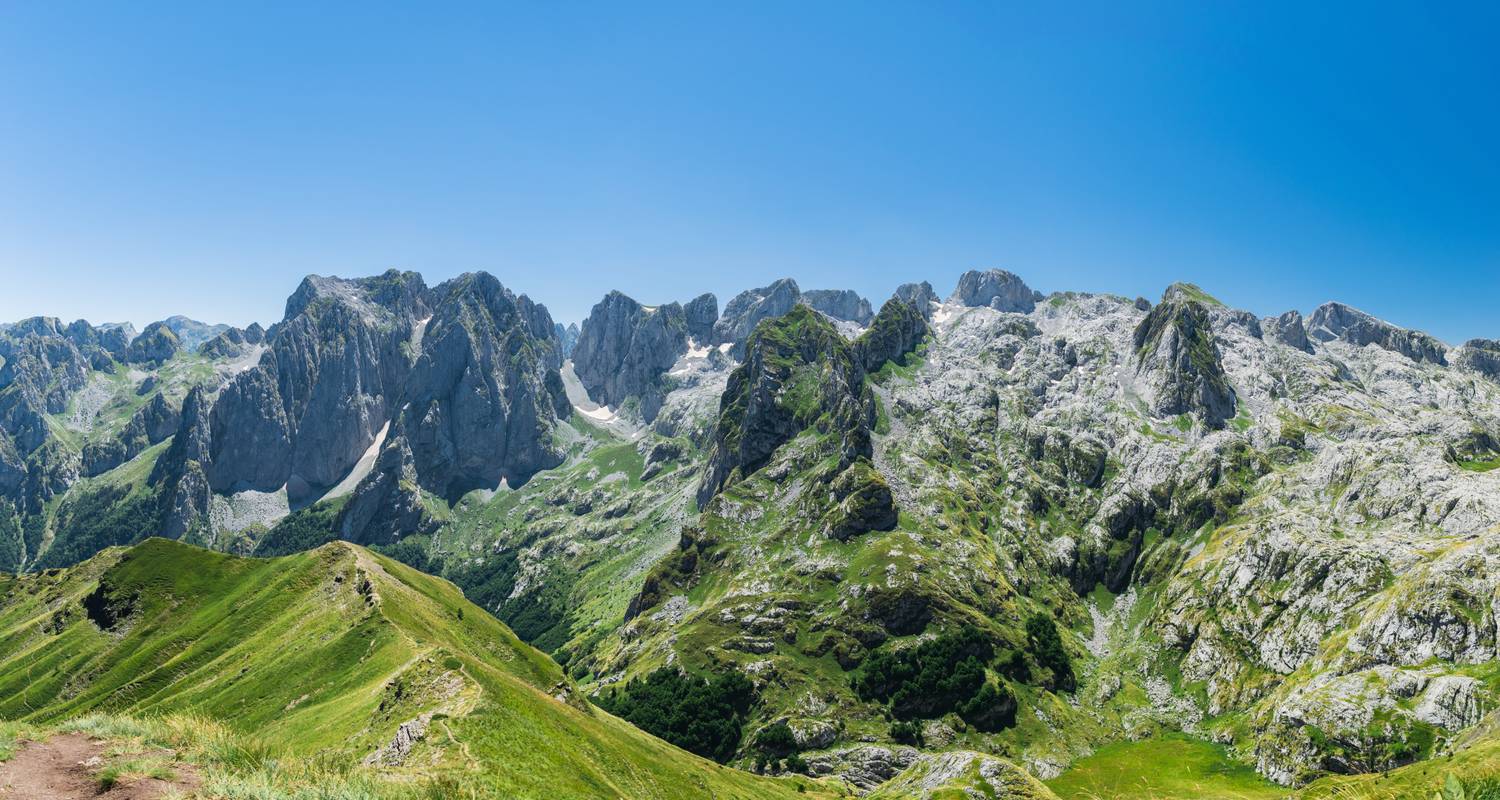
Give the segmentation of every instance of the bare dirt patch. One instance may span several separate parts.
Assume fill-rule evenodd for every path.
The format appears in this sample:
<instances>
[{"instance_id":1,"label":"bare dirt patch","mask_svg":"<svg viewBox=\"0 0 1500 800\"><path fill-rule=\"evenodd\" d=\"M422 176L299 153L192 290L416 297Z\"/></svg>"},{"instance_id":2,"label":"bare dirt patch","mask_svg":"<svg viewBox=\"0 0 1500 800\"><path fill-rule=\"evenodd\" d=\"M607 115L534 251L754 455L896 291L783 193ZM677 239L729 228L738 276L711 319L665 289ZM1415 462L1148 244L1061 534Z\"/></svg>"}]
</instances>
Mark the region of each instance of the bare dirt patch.
<instances>
[{"instance_id":1,"label":"bare dirt patch","mask_svg":"<svg viewBox=\"0 0 1500 800\"><path fill-rule=\"evenodd\" d=\"M51 736L44 742L24 742L12 759L0 765L0 797L33 800L154 800L163 796L169 789L188 790L196 784L196 775L188 768L176 764L173 769L176 777L170 781L146 777L123 777L106 789L101 785L99 774L113 760L127 756L113 756L108 753L108 743L79 734Z\"/></svg>"}]
</instances>

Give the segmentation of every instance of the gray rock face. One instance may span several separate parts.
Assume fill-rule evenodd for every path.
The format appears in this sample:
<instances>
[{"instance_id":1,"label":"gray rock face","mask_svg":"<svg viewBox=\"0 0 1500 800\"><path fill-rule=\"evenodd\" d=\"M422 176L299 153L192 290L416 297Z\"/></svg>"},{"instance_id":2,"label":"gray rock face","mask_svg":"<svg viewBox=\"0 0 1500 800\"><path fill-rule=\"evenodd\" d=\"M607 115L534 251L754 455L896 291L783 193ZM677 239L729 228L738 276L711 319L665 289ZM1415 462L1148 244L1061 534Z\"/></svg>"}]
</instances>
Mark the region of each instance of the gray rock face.
<instances>
[{"instance_id":1,"label":"gray rock face","mask_svg":"<svg viewBox=\"0 0 1500 800\"><path fill-rule=\"evenodd\" d=\"M852 290L809 290L801 294L801 300L815 310L833 318L856 323L862 326L868 326L874 314L869 302Z\"/></svg>"},{"instance_id":2,"label":"gray rock face","mask_svg":"<svg viewBox=\"0 0 1500 800\"><path fill-rule=\"evenodd\" d=\"M123 359L129 344L138 334L133 325L129 323L103 325L98 329L101 347L117 359Z\"/></svg>"},{"instance_id":3,"label":"gray rock face","mask_svg":"<svg viewBox=\"0 0 1500 800\"><path fill-rule=\"evenodd\" d=\"M422 340L422 351L408 378L407 402L400 418L402 432L408 440L419 481L427 489L450 499L475 488L493 488L503 480L517 486L536 472L557 465L563 458L550 436L558 416L568 413L569 407L558 371L562 361L553 323L545 308L510 292L488 273L463 275L436 288L439 299Z\"/></svg>"},{"instance_id":4,"label":"gray rock face","mask_svg":"<svg viewBox=\"0 0 1500 800\"><path fill-rule=\"evenodd\" d=\"M1447 347L1428 334L1398 327L1340 303L1330 302L1317 308L1308 320L1308 337L1321 342L1340 340L1357 346L1374 345L1399 353L1414 361L1445 365Z\"/></svg>"},{"instance_id":5,"label":"gray rock face","mask_svg":"<svg viewBox=\"0 0 1500 800\"><path fill-rule=\"evenodd\" d=\"M274 491L285 484L293 497L337 483L368 448L393 413L411 363L406 351L418 314L426 314L426 291L418 275L393 271L377 277L349 281L309 276L287 303L292 315L279 324L259 365L236 376L222 392L212 411L213 449L205 470L214 491Z\"/></svg>"},{"instance_id":6,"label":"gray rock face","mask_svg":"<svg viewBox=\"0 0 1500 800\"><path fill-rule=\"evenodd\" d=\"M157 393L134 414L119 435L112 439L88 442L84 446L82 456L82 469L85 476L98 475L135 457L152 445L159 443L175 433L180 424L181 416L180 410L172 406L161 393Z\"/></svg>"},{"instance_id":7,"label":"gray rock face","mask_svg":"<svg viewBox=\"0 0 1500 800\"><path fill-rule=\"evenodd\" d=\"M920 752L913 748L900 746L890 747L863 745L841 751L817 754L807 757L810 774L817 776L837 775L863 790L870 790L891 779L920 760Z\"/></svg>"},{"instance_id":8,"label":"gray rock face","mask_svg":"<svg viewBox=\"0 0 1500 800\"><path fill-rule=\"evenodd\" d=\"M695 298L684 306L684 313L689 336L698 343L707 345L712 342L714 325L719 319L717 299L713 293L705 293Z\"/></svg>"},{"instance_id":9,"label":"gray rock face","mask_svg":"<svg viewBox=\"0 0 1500 800\"><path fill-rule=\"evenodd\" d=\"M581 332L576 322L565 327L560 322L555 324L554 329L559 342L560 351L564 359L571 357Z\"/></svg>"},{"instance_id":10,"label":"gray rock face","mask_svg":"<svg viewBox=\"0 0 1500 800\"><path fill-rule=\"evenodd\" d=\"M688 348L688 328L683 307L675 302L649 309L617 291L609 294L595 306L582 328L572 359L577 376L594 401L609 406L618 406L631 397L639 398L642 418L650 424L655 418L664 400L662 377Z\"/></svg>"},{"instance_id":11,"label":"gray rock face","mask_svg":"<svg viewBox=\"0 0 1500 800\"><path fill-rule=\"evenodd\" d=\"M56 333L28 332L18 341L13 338L6 344L4 365L0 367L0 431L11 436L19 453L25 456L43 445L50 433L45 415L61 413L67 406L69 398L86 384L89 362L74 344ZM23 328L19 325L10 332L10 338Z\"/></svg>"},{"instance_id":12,"label":"gray rock face","mask_svg":"<svg viewBox=\"0 0 1500 800\"><path fill-rule=\"evenodd\" d=\"M874 400L863 380L864 374L853 348L829 321L806 306L797 305L785 315L762 323L748 341L745 361L732 372L720 404L720 413L698 497L700 506L706 504L737 475L745 476L760 468L779 447L819 420L838 438L840 469L871 453L870 429L874 420Z\"/></svg>"},{"instance_id":13,"label":"gray rock face","mask_svg":"<svg viewBox=\"0 0 1500 800\"><path fill-rule=\"evenodd\" d=\"M228 328L202 344L197 350L199 354L209 358L233 358L242 355L250 344L244 332L237 328Z\"/></svg>"},{"instance_id":14,"label":"gray rock face","mask_svg":"<svg viewBox=\"0 0 1500 800\"><path fill-rule=\"evenodd\" d=\"M343 539L366 544L389 543L409 534L427 532L435 528L435 523L426 517L419 494L414 490L418 480L413 455L399 417L387 445L383 447L371 472L359 485L339 519L340 532Z\"/></svg>"},{"instance_id":15,"label":"gray rock face","mask_svg":"<svg viewBox=\"0 0 1500 800\"><path fill-rule=\"evenodd\" d=\"M180 339L163 320L148 325L142 333L132 340L125 353L125 360L131 363L155 367L159 366L172 358L181 347Z\"/></svg>"},{"instance_id":16,"label":"gray rock face","mask_svg":"<svg viewBox=\"0 0 1500 800\"><path fill-rule=\"evenodd\" d=\"M913 351L930 332L930 328L926 320L915 307L902 299L892 298L883 305L879 314L874 317L867 330L856 343L859 361L866 372L876 371L888 361L895 361Z\"/></svg>"},{"instance_id":17,"label":"gray rock face","mask_svg":"<svg viewBox=\"0 0 1500 800\"><path fill-rule=\"evenodd\" d=\"M783 278L766 287L747 291L735 296L724 308L722 314L714 326L713 343L730 343L736 357L742 356L744 351L743 345L758 324L764 319L782 316L791 310L797 303L801 294L796 282L789 278Z\"/></svg>"},{"instance_id":18,"label":"gray rock face","mask_svg":"<svg viewBox=\"0 0 1500 800\"><path fill-rule=\"evenodd\" d=\"M932 304L939 301L930 283L924 281L919 283L909 283L903 284L896 289L893 298L904 301L917 310L925 320L931 320L932 314Z\"/></svg>"},{"instance_id":19,"label":"gray rock face","mask_svg":"<svg viewBox=\"0 0 1500 800\"><path fill-rule=\"evenodd\" d=\"M1281 344L1306 352L1313 352L1300 311L1292 310L1275 317L1269 317L1262 321L1262 331L1266 340Z\"/></svg>"},{"instance_id":20,"label":"gray rock face","mask_svg":"<svg viewBox=\"0 0 1500 800\"><path fill-rule=\"evenodd\" d=\"M1500 341L1489 339L1470 339L1461 349L1456 359L1456 366L1483 375L1493 380L1500 381Z\"/></svg>"},{"instance_id":21,"label":"gray rock face","mask_svg":"<svg viewBox=\"0 0 1500 800\"><path fill-rule=\"evenodd\" d=\"M227 325L205 323L180 315L174 315L161 322L178 338L181 349L194 353L203 344L231 327Z\"/></svg>"},{"instance_id":22,"label":"gray rock face","mask_svg":"<svg viewBox=\"0 0 1500 800\"><path fill-rule=\"evenodd\" d=\"M1150 408L1157 416L1196 415L1210 428L1217 428L1236 415L1235 394L1226 377L1221 355L1209 322L1209 312L1203 303L1183 293L1169 291L1136 328L1133 338L1136 351L1136 373L1143 379Z\"/></svg>"},{"instance_id":23,"label":"gray rock face","mask_svg":"<svg viewBox=\"0 0 1500 800\"><path fill-rule=\"evenodd\" d=\"M179 539L201 524L211 505L212 491L202 465L209 459L212 437L208 398L202 388L193 388L184 399L178 428L166 453L156 462L150 481L161 487L159 496L163 536Z\"/></svg>"},{"instance_id":24,"label":"gray rock face","mask_svg":"<svg viewBox=\"0 0 1500 800\"><path fill-rule=\"evenodd\" d=\"M956 289L948 300L969 307L988 307L999 311L1023 313L1030 313L1042 298L1041 294L1029 288L1018 276L1005 270L968 271L961 276Z\"/></svg>"},{"instance_id":25,"label":"gray rock face","mask_svg":"<svg viewBox=\"0 0 1500 800\"><path fill-rule=\"evenodd\" d=\"M252 345L257 344L261 344L265 339L267 334L264 328L257 322L253 322L243 330L242 334L245 341Z\"/></svg>"}]
</instances>

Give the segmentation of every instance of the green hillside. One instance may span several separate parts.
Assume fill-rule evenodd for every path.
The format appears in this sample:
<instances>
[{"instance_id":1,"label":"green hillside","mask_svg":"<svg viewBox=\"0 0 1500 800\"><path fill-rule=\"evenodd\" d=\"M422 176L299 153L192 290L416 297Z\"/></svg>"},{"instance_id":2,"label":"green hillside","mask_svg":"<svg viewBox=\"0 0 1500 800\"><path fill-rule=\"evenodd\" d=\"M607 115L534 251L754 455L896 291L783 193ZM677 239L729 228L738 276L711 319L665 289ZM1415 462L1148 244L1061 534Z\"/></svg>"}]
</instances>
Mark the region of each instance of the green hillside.
<instances>
[{"instance_id":1,"label":"green hillside","mask_svg":"<svg viewBox=\"0 0 1500 800\"><path fill-rule=\"evenodd\" d=\"M43 726L86 715L201 717L289 756L348 767L373 763L363 771L399 784L434 780L457 781L465 795L502 797L773 798L820 790L809 778L775 781L713 764L647 735L586 703L554 663L463 597L456 587L350 544L334 543L306 553L274 559L240 558L153 538L128 550L112 549L71 569L0 579L0 718ZM396 737L402 727L420 736Z\"/></svg>"}]
</instances>

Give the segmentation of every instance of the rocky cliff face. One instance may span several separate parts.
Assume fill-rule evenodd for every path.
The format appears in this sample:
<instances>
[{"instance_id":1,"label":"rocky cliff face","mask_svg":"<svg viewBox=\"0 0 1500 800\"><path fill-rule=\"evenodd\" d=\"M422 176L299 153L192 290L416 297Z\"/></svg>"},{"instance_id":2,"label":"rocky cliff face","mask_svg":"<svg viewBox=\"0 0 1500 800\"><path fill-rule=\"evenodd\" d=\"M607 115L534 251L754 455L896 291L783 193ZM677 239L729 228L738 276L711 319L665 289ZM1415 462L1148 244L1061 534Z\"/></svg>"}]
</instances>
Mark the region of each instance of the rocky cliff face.
<instances>
[{"instance_id":1,"label":"rocky cliff face","mask_svg":"<svg viewBox=\"0 0 1500 800\"><path fill-rule=\"evenodd\" d=\"M474 488L494 489L502 480L514 485L525 482L534 472L556 466L562 458L551 436L557 418L570 411L558 372L562 360L552 321L545 308L509 291L487 273L474 273L450 281L435 289L436 304L421 340L421 353L410 370L400 422L421 486L439 496L452 499Z\"/></svg>"},{"instance_id":2,"label":"rocky cliff face","mask_svg":"<svg viewBox=\"0 0 1500 800\"><path fill-rule=\"evenodd\" d=\"M1172 287L1137 326L1133 339L1136 350L1136 374L1142 378L1143 392L1153 413L1158 416L1192 415L1211 428L1217 428L1236 415L1235 394L1226 377L1220 353L1209 319L1209 309L1190 288Z\"/></svg>"},{"instance_id":3,"label":"rocky cliff face","mask_svg":"<svg viewBox=\"0 0 1500 800\"><path fill-rule=\"evenodd\" d=\"M185 398L179 419L179 426L166 453L154 465L150 483L159 487L158 504L163 536L175 539L185 539L192 532L202 532L212 500L212 491L204 466L209 463L212 440L209 396L203 388L193 388Z\"/></svg>"},{"instance_id":4,"label":"rocky cliff face","mask_svg":"<svg viewBox=\"0 0 1500 800\"><path fill-rule=\"evenodd\" d=\"M1030 313L1042 298L1041 294L1029 288L1018 276L1003 270L970 271L963 274L949 302L970 307L988 307L998 311Z\"/></svg>"},{"instance_id":5,"label":"rocky cliff face","mask_svg":"<svg viewBox=\"0 0 1500 800\"><path fill-rule=\"evenodd\" d=\"M896 361L915 350L930 333L930 326L920 312L907 301L893 297L883 305L879 314L874 317L867 330L856 343L856 354L863 370L872 373L889 361Z\"/></svg>"},{"instance_id":6,"label":"rocky cliff face","mask_svg":"<svg viewBox=\"0 0 1500 800\"><path fill-rule=\"evenodd\" d=\"M135 364L157 367L169 360L182 346L180 339L165 322L156 322L149 325L136 337L130 343L124 355L126 361Z\"/></svg>"},{"instance_id":7,"label":"rocky cliff face","mask_svg":"<svg viewBox=\"0 0 1500 800\"><path fill-rule=\"evenodd\" d=\"M930 321L932 314L932 306L938 302L938 298L929 282L923 281L919 283L906 283L898 287L892 296L907 303L919 312L925 319Z\"/></svg>"},{"instance_id":8,"label":"rocky cliff face","mask_svg":"<svg viewBox=\"0 0 1500 800\"><path fill-rule=\"evenodd\" d=\"M801 300L815 310L839 320L853 322L861 326L868 326L874 315L869 302L852 290L810 290L801 294Z\"/></svg>"},{"instance_id":9,"label":"rocky cliff face","mask_svg":"<svg viewBox=\"0 0 1500 800\"><path fill-rule=\"evenodd\" d=\"M717 299L712 293L705 293L695 298L684 306L684 314L689 336L695 341L703 345L712 343L714 335L714 327L719 318Z\"/></svg>"},{"instance_id":10,"label":"rocky cliff face","mask_svg":"<svg viewBox=\"0 0 1500 800\"><path fill-rule=\"evenodd\" d=\"M570 358L581 332L579 326L574 322L565 327L560 322L555 324L554 329L559 342L560 351L564 359Z\"/></svg>"},{"instance_id":11,"label":"rocky cliff face","mask_svg":"<svg viewBox=\"0 0 1500 800\"><path fill-rule=\"evenodd\" d=\"M372 443L393 414L410 369L410 346L418 320L428 314L428 291L416 274L391 271L379 277L355 280L309 276L288 301L286 318L279 324L259 365L236 376L223 390L212 411L213 446L205 468L214 491L276 491L283 486L294 499L338 482Z\"/></svg>"},{"instance_id":12,"label":"rocky cliff face","mask_svg":"<svg viewBox=\"0 0 1500 800\"><path fill-rule=\"evenodd\" d=\"M1456 365L1494 380L1500 381L1500 341L1489 339L1472 339L1465 343L1456 360Z\"/></svg>"},{"instance_id":13,"label":"rocky cliff face","mask_svg":"<svg viewBox=\"0 0 1500 800\"><path fill-rule=\"evenodd\" d=\"M297 291L259 360L249 349L200 385L185 379L180 354L158 369L94 370L92 359L110 356L100 330L35 320L0 335L0 400L40 423L38 439L0 436L0 562L32 569L45 532L70 536L62 508L87 507L80 492L142 471L126 462L86 482L67 477L106 466L114 440L155 462L150 488L163 532L229 550L255 546L256 528L227 525L257 493L215 494L211 476L230 462L265 486L289 476L312 409L338 417L318 440L348 463L338 494L296 519L327 519L326 534L386 545L417 532L396 549L424 569L442 572L600 691L667 666L744 672L762 692L752 727L785 720L816 771L875 786L926 755L892 742L891 704L871 699L864 677L945 635L972 627L990 655L980 678L1015 719L969 724L957 710L915 720L933 749L1012 753L1032 774L1048 777L1105 742L1175 729L1214 739L1267 776L1295 785L1324 773L1384 770L1457 747L1495 706L1500 554L1500 346L1480 339L1453 350L1350 309L1258 319L1187 285L1172 286L1157 305L1108 295L1059 292L1043 303L1013 275L973 273L946 304L920 283L902 288L857 339L782 284L732 300L719 327L730 331L765 310L738 360L698 336L713 329L712 302L685 305L660 408L653 424L586 406L570 413L557 371L561 344L545 311L480 274L427 290L397 274L371 284L315 279ZM628 365L658 347L645 307L607 297L598 330L615 326L616 340L588 345L606 365ZM356 398L348 407L315 398L320 382ZM16 498L47 496L45 486L62 487L31 516ZM182 396L182 410L168 446L158 439ZM258 461L255 452L281 448L283 468Z\"/></svg>"},{"instance_id":14,"label":"rocky cliff face","mask_svg":"<svg viewBox=\"0 0 1500 800\"><path fill-rule=\"evenodd\" d=\"M1340 340L1358 346L1373 345L1395 352L1419 362L1445 364L1447 348L1436 339L1422 332L1403 329L1340 303L1326 303L1314 311L1308 321L1308 336L1321 342Z\"/></svg>"},{"instance_id":15,"label":"rocky cliff face","mask_svg":"<svg viewBox=\"0 0 1500 800\"><path fill-rule=\"evenodd\" d=\"M619 292L612 292L594 307L584 324L572 357L575 373L594 401L607 406L620 406L629 398L638 399L641 417L648 423L654 420L664 400L663 376L689 347L689 332L684 308L676 303L647 308Z\"/></svg>"},{"instance_id":16,"label":"rocky cliff face","mask_svg":"<svg viewBox=\"0 0 1500 800\"><path fill-rule=\"evenodd\" d=\"M873 400L863 384L863 369L849 343L823 318L807 306L795 305L784 315L760 324L747 342L745 362L731 373L722 400L704 478L698 492L699 505L707 504L721 489L758 470L780 446L804 430L816 426L819 433L828 437L842 469L858 457L870 455L869 429L873 424Z\"/></svg>"},{"instance_id":17,"label":"rocky cliff face","mask_svg":"<svg viewBox=\"0 0 1500 800\"><path fill-rule=\"evenodd\" d=\"M743 345L755 328L762 320L781 316L790 311L797 303L801 293L795 281L785 277L766 287L745 291L731 299L713 327L713 342L717 344L730 343L737 358L744 353Z\"/></svg>"},{"instance_id":18,"label":"rocky cliff face","mask_svg":"<svg viewBox=\"0 0 1500 800\"><path fill-rule=\"evenodd\" d=\"M1261 321L1261 328L1266 339L1305 352L1312 352L1313 348L1307 334L1302 315L1294 310Z\"/></svg>"}]
</instances>

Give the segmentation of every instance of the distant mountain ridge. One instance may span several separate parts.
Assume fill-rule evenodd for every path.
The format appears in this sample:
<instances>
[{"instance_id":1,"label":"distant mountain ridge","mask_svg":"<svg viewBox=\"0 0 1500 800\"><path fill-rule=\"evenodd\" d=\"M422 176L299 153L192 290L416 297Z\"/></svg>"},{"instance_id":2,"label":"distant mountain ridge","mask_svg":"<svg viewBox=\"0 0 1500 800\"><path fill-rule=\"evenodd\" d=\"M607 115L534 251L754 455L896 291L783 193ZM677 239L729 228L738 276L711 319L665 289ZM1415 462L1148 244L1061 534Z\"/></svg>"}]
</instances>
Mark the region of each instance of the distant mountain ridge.
<instances>
[{"instance_id":1,"label":"distant mountain ridge","mask_svg":"<svg viewBox=\"0 0 1500 800\"><path fill-rule=\"evenodd\" d=\"M0 333L0 570L37 573L157 534L233 554L291 554L344 538L455 582L469 598L554 657L583 693L622 692L661 669L750 675L759 695L734 763L756 765L755 731L783 725L805 772L876 790L935 749L1001 754L1037 778L1050 779L1103 744L1174 730L1219 742L1269 780L1296 787L1337 775L1391 771L1476 745L1500 700L1495 596L1500 596L1500 345L1482 338L1455 347L1336 302L1266 318L1227 306L1194 284L1172 284L1157 301L1077 292L1038 293L1009 271L967 272L944 301L929 283L906 283L879 305L846 290L803 290L789 277L719 302L712 294L651 305L611 291L574 330L484 272L429 286L415 273L306 278L270 329L222 327L193 351L165 320L130 338L118 329L34 317ZM928 673L957 675L941 689Z\"/></svg>"}]
</instances>

